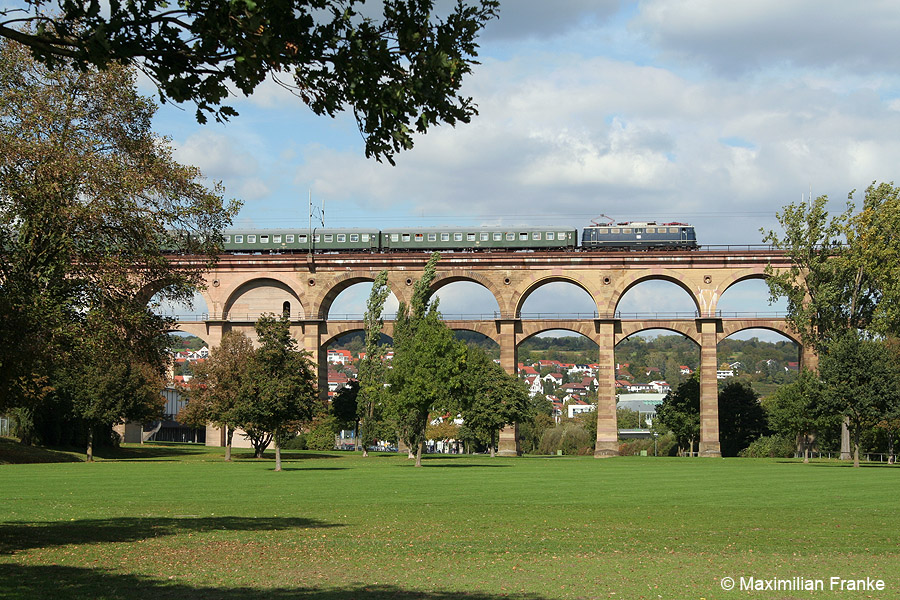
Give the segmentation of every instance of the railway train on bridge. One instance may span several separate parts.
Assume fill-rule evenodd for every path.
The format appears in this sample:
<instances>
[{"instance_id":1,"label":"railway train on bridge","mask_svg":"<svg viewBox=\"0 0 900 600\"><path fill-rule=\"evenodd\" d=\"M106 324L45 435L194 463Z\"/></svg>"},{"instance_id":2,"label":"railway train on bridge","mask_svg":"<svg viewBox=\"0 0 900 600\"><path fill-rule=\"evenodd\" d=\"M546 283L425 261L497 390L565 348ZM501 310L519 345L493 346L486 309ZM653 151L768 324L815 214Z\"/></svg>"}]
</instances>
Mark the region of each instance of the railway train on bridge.
<instances>
[{"instance_id":1,"label":"railway train on bridge","mask_svg":"<svg viewBox=\"0 0 900 600\"><path fill-rule=\"evenodd\" d=\"M552 250L575 251L614 250L693 250L698 248L694 227L686 223L628 222L612 222L584 227L579 238L577 229L573 227L531 226L521 227L501 226L457 227L453 226L382 229L354 228L317 228L306 231L298 229L234 229L224 232L224 252L232 254L323 253L345 252L478 251L533 251Z\"/></svg>"}]
</instances>

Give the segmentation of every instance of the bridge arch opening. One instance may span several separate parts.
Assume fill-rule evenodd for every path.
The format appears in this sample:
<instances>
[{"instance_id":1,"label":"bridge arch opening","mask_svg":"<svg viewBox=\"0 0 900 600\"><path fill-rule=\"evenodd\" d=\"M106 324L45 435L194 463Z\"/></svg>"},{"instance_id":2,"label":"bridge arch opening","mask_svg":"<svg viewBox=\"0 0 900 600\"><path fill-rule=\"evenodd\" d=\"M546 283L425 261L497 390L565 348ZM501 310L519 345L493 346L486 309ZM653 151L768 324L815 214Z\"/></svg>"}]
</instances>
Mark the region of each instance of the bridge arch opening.
<instances>
[{"instance_id":1,"label":"bridge arch opening","mask_svg":"<svg viewBox=\"0 0 900 600\"><path fill-rule=\"evenodd\" d=\"M596 368L599 358L599 347L590 337L570 329L546 329L536 331L518 342L519 376L525 380L537 414L531 421L519 425L520 446L523 452L530 454L556 454L560 450L565 454L593 454L597 436L597 414L596 409L599 385Z\"/></svg>"},{"instance_id":2,"label":"bridge arch opening","mask_svg":"<svg viewBox=\"0 0 900 600\"><path fill-rule=\"evenodd\" d=\"M211 314L205 297L199 290L195 290L193 295L190 299L180 302L169 300L163 292L158 292L151 297L148 302L148 306L152 312L159 315L171 317L178 321L204 321L209 319Z\"/></svg>"},{"instance_id":3,"label":"bridge arch opening","mask_svg":"<svg viewBox=\"0 0 900 600\"><path fill-rule=\"evenodd\" d=\"M763 398L773 394L780 386L794 381L803 365L801 347L788 333L771 328L754 327L736 330L719 341L717 348L719 367L718 376L720 381L738 381L749 384Z\"/></svg>"},{"instance_id":4,"label":"bridge arch opening","mask_svg":"<svg viewBox=\"0 0 900 600\"><path fill-rule=\"evenodd\" d=\"M498 301L493 292L482 283L462 278L447 278L438 282L432 297L439 300L438 308L444 319L448 321L461 320L490 320L500 317L500 307Z\"/></svg>"},{"instance_id":5,"label":"bridge arch opening","mask_svg":"<svg viewBox=\"0 0 900 600\"><path fill-rule=\"evenodd\" d=\"M630 455L645 451L649 454L668 455L694 451L686 447L678 448L674 435L667 434L654 438L651 429L656 419L656 410L670 391L676 390L699 370L701 357L700 347L696 339L675 327L643 327L629 331L619 340L615 348L615 374L617 393L617 414L622 455ZM699 442L699 428L691 446L697 449Z\"/></svg>"},{"instance_id":6,"label":"bridge arch opening","mask_svg":"<svg viewBox=\"0 0 900 600\"><path fill-rule=\"evenodd\" d=\"M496 339L484 331L473 328L467 326L457 327L452 323L448 323L456 339L471 347L477 347L481 349L491 358L496 359L500 359L500 347Z\"/></svg>"},{"instance_id":7,"label":"bridge arch opening","mask_svg":"<svg viewBox=\"0 0 900 600\"><path fill-rule=\"evenodd\" d=\"M522 319L589 319L597 317L597 305L595 300L588 290L575 280L557 277L540 280L524 291L519 299L515 314Z\"/></svg>"},{"instance_id":8,"label":"bridge arch opening","mask_svg":"<svg viewBox=\"0 0 900 600\"><path fill-rule=\"evenodd\" d=\"M363 321L367 308L367 304L373 285L373 280L356 279L340 286L334 294L328 294L327 303L323 305L322 309L326 319L334 321ZM397 297L391 291L386 299L382 315L385 320L393 320L396 316L399 304Z\"/></svg>"},{"instance_id":9,"label":"bridge arch opening","mask_svg":"<svg viewBox=\"0 0 900 600\"><path fill-rule=\"evenodd\" d=\"M658 318L662 319L677 318L694 318L698 313L699 309L696 298L686 289L682 283L666 277L654 276L649 276L638 280L626 287L616 302L615 311L619 318L636 319Z\"/></svg>"},{"instance_id":10,"label":"bridge arch opening","mask_svg":"<svg viewBox=\"0 0 900 600\"><path fill-rule=\"evenodd\" d=\"M225 317L230 321L255 322L262 314L271 314L278 315L282 314L286 302L291 310L291 319L304 319L304 311L301 301L294 291L285 283L271 278L261 278L249 281L237 288L229 297L224 306Z\"/></svg>"},{"instance_id":11,"label":"bridge arch opening","mask_svg":"<svg viewBox=\"0 0 900 600\"><path fill-rule=\"evenodd\" d=\"M764 276L751 276L736 281L727 287L723 292L717 303L717 312L724 318L755 318L778 319L783 318L787 311L787 302L785 298L781 298L770 304L770 294Z\"/></svg>"}]
</instances>

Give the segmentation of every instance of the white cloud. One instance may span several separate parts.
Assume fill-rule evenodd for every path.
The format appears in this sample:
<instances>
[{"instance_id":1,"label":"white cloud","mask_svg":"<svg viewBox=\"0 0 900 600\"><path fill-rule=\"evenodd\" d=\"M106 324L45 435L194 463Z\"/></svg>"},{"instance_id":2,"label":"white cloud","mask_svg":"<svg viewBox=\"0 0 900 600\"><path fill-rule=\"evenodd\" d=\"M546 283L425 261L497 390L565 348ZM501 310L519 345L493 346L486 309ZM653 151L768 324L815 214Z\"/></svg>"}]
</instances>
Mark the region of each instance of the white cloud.
<instances>
[{"instance_id":1,"label":"white cloud","mask_svg":"<svg viewBox=\"0 0 900 600\"><path fill-rule=\"evenodd\" d=\"M837 0L761 0L730 2L715 0L684 0L677 2L662 0L644 0L632 25L669 56L690 62L706 64L720 72L738 74L750 70L780 66L830 68L869 73L896 72L900 64L895 41L900 30L900 6L891 0L868 0L862 3Z\"/></svg>"},{"instance_id":2,"label":"white cloud","mask_svg":"<svg viewBox=\"0 0 900 600\"><path fill-rule=\"evenodd\" d=\"M219 179L243 178L257 174L259 166L255 158L232 136L205 129L191 135L182 142L175 142L175 157L179 162L196 166L208 177Z\"/></svg>"}]
</instances>

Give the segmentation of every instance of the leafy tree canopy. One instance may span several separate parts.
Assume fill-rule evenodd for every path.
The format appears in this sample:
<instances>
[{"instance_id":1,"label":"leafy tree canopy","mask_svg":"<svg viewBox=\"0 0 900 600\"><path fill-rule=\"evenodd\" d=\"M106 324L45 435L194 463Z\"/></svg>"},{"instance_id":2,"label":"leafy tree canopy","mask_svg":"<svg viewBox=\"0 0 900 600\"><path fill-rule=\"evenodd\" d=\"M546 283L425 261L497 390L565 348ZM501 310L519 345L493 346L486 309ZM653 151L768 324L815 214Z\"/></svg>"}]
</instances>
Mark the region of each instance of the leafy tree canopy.
<instances>
[{"instance_id":1,"label":"leafy tree canopy","mask_svg":"<svg viewBox=\"0 0 900 600\"><path fill-rule=\"evenodd\" d=\"M168 301L189 301L202 278L199 267L175 265L163 252L174 249L213 256L237 206L225 206L219 188L208 188L196 169L175 163L167 141L153 134L150 125L155 106L136 92L134 71L114 64L107 71L51 69L32 59L27 49L15 42L0 40L0 246L0 282L0 407L33 403L50 387L53 367L84 339L92 314L100 314L150 367L159 371L165 366L166 320L153 314L146 305L155 291Z\"/></svg>"},{"instance_id":2,"label":"leafy tree canopy","mask_svg":"<svg viewBox=\"0 0 900 600\"><path fill-rule=\"evenodd\" d=\"M331 115L351 109L366 140L366 156L391 160L394 153L412 146L412 131L422 132L441 122L468 122L477 111L471 99L459 93L464 76L470 72L477 56L476 34L498 14L497 0L459 1L444 19L434 15L434 0L383 0L381 15L375 20L362 7L364 0L216 0L200 3L140 0L124 3L77 2L68 0L25 0L21 5L0 9L0 35L29 47L37 60L50 67L68 66L80 72L94 68L105 69L117 63L135 65L156 83L162 101L195 102L198 121L205 122L210 113L220 120L238 113L223 103L233 87L247 96L271 74L319 115Z\"/></svg>"}]
</instances>

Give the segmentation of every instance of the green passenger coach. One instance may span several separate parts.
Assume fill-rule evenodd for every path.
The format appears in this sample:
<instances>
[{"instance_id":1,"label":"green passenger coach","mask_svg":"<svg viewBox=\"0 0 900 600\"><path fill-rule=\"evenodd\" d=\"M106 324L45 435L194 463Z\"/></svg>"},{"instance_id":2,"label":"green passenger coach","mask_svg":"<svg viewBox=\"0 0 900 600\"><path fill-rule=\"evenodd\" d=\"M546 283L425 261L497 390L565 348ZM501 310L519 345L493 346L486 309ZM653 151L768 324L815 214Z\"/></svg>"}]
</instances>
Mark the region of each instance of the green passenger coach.
<instances>
[{"instance_id":1,"label":"green passenger coach","mask_svg":"<svg viewBox=\"0 0 900 600\"><path fill-rule=\"evenodd\" d=\"M416 251L443 250L447 251L484 250L544 250L551 249L574 250L577 244L577 230L572 227L511 227L507 226L455 227L433 227L386 229L381 230L381 250L386 251Z\"/></svg>"},{"instance_id":2,"label":"green passenger coach","mask_svg":"<svg viewBox=\"0 0 900 600\"><path fill-rule=\"evenodd\" d=\"M370 252L379 250L379 231L375 229L340 229L318 228L311 231L305 230L272 229L264 230L230 230L225 233L224 248L226 252L237 253L268 253L291 252Z\"/></svg>"}]
</instances>

